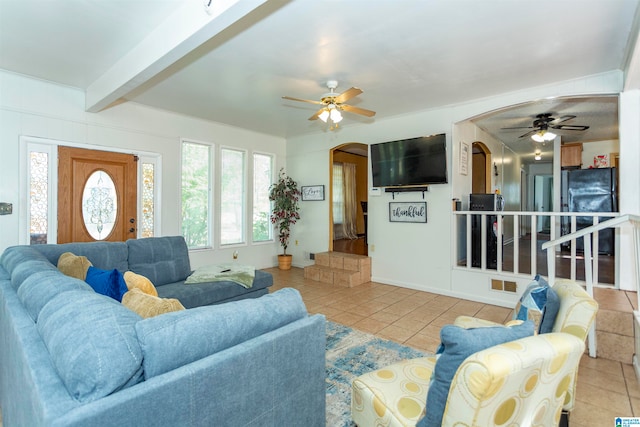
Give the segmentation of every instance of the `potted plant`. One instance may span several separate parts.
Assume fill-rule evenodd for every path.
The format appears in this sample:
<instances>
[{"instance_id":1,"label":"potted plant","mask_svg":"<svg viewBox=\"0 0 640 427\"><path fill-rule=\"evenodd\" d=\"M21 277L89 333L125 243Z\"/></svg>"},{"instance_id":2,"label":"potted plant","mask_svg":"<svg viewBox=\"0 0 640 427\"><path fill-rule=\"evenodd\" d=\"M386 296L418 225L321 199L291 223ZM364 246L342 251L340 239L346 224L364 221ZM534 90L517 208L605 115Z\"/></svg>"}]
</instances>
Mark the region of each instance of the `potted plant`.
<instances>
[{"instance_id":1,"label":"potted plant","mask_svg":"<svg viewBox=\"0 0 640 427\"><path fill-rule=\"evenodd\" d=\"M273 208L270 217L271 223L277 225L278 229L278 236L280 243L283 248L283 254L278 255L278 260L279 268L283 270L289 270L291 266L292 255L286 253L289 242L291 226L300 219L298 203L301 197L301 193L296 182L290 177L285 174L283 168L281 168L277 182L271 185L269 191L269 200L274 202Z\"/></svg>"}]
</instances>

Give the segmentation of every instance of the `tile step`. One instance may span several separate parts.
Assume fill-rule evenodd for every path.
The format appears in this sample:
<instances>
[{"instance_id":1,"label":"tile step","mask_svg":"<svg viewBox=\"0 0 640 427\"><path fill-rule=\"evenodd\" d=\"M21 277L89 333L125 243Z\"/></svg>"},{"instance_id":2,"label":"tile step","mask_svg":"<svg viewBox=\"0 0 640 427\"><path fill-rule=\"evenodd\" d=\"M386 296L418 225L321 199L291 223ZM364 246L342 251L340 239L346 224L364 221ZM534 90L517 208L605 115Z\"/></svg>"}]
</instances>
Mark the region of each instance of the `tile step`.
<instances>
[{"instance_id":1,"label":"tile step","mask_svg":"<svg viewBox=\"0 0 640 427\"><path fill-rule=\"evenodd\" d=\"M347 287L353 287L370 281L371 273L370 268L358 271L336 268L320 265L312 265L304 267L304 275L305 279L317 281L324 283Z\"/></svg>"}]
</instances>

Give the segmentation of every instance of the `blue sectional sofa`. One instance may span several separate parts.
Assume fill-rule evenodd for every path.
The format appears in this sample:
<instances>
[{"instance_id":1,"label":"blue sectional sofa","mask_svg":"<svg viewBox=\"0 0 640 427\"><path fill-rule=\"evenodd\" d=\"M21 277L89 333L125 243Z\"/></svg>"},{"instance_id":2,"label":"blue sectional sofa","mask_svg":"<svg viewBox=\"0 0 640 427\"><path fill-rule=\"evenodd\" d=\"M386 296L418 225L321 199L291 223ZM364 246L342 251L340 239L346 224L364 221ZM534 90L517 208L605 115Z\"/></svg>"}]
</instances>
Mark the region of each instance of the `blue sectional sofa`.
<instances>
[{"instance_id":1,"label":"blue sectional sofa","mask_svg":"<svg viewBox=\"0 0 640 427\"><path fill-rule=\"evenodd\" d=\"M62 253L71 252L80 256L86 256L93 265L100 269L117 269L122 272L131 271L149 278L158 291L158 296L164 298L177 298L185 308L216 304L247 298L256 298L266 294L273 282L271 274L256 269L253 285L249 290L233 282L198 283L185 286L184 282L192 272L186 243L182 235L140 239L132 239L125 242L102 242L35 245L30 247L42 253L54 267ZM12 247L7 251L14 251Z\"/></svg>"},{"instance_id":2,"label":"blue sectional sofa","mask_svg":"<svg viewBox=\"0 0 640 427\"><path fill-rule=\"evenodd\" d=\"M95 292L84 281L66 276L58 271L54 262L61 253L69 251L87 256L96 268L130 270L151 278L161 296L180 298L179 291L169 292L189 269L188 260L181 257L180 238L155 238L123 243L91 243L59 245L18 246L6 249L0 258L0 403L4 426L251 426L325 426L325 318L320 315L309 316L298 292L293 289L285 289L257 298L245 298L256 292L267 293L266 286L244 294L245 299L214 305L202 304L224 302L243 297L230 291L206 297L203 289L181 302L192 308L144 319L115 300ZM187 288L200 285L180 285Z\"/></svg>"}]
</instances>

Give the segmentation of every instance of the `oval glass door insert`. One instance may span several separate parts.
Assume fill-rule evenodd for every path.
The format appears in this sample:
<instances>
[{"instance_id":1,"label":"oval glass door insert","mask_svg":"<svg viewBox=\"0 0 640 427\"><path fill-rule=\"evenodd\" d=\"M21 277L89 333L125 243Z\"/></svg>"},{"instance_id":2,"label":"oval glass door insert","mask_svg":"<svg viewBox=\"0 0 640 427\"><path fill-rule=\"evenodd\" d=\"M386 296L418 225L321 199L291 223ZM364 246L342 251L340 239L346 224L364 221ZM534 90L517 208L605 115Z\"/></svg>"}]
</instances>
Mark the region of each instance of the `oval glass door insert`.
<instances>
[{"instance_id":1,"label":"oval glass door insert","mask_svg":"<svg viewBox=\"0 0 640 427\"><path fill-rule=\"evenodd\" d=\"M82 207L84 224L89 234L96 240L103 240L108 237L114 227L118 209L116 189L115 185L109 174L102 170L99 170L92 173L87 180L84 187L82 199Z\"/></svg>"}]
</instances>

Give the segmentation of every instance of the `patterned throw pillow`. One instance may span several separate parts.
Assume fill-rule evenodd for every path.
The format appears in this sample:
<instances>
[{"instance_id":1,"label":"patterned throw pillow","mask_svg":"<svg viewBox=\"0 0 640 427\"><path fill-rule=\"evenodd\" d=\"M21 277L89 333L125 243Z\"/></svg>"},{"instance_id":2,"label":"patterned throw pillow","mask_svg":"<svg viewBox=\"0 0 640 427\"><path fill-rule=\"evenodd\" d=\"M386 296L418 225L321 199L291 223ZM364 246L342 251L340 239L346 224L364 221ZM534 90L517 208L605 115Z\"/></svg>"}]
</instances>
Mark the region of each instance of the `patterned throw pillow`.
<instances>
[{"instance_id":1,"label":"patterned throw pillow","mask_svg":"<svg viewBox=\"0 0 640 427\"><path fill-rule=\"evenodd\" d=\"M521 297L514 311L514 319L519 320L530 320L534 322L537 333L545 333L552 332L559 308L560 303L558 295L540 275L536 275L535 279L527 288Z\"/></svg>"}]
</instances>

